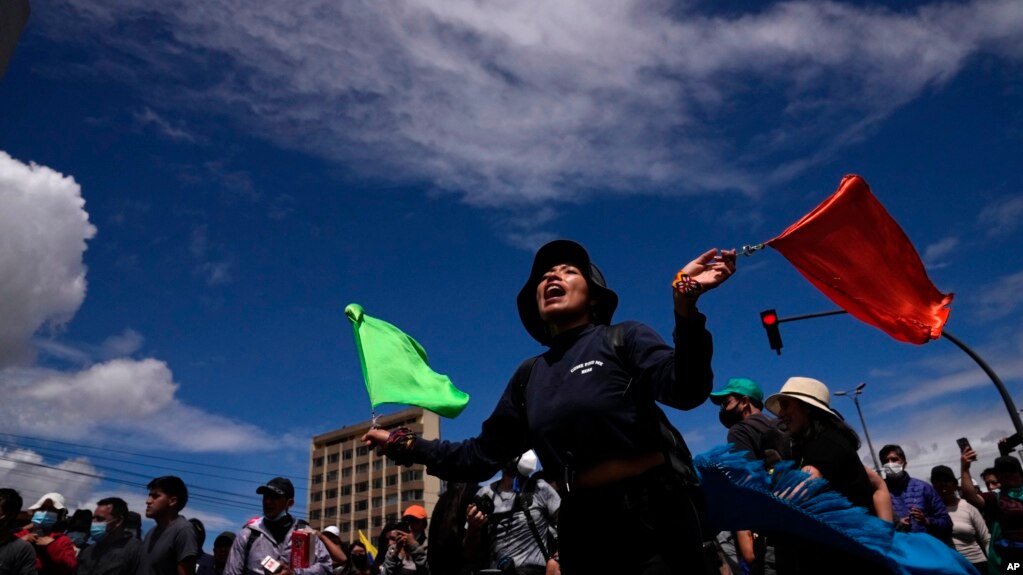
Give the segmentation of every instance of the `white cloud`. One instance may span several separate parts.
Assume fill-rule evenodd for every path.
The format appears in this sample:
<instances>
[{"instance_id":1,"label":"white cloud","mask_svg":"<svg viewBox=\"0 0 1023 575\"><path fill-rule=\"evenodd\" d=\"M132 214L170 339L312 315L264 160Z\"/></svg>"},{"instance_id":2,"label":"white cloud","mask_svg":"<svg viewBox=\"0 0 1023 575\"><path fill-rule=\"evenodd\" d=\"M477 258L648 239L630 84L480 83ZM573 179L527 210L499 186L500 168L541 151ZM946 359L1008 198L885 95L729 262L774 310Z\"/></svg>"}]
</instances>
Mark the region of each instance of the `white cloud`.
<instances>
[{"instance_id":1,"label":"white cloud","mask_svg":"<svg viewBox=\"0 0 1023 575\"><path fill-rule=\"evenodd\" d=\"M928 480L931 468L937 465L948 465L959 475L959 450L955 439L965 436L979 455L973 471L974 477L978 477L981 470L992 465L994 458L998 456L997 440L1013 433L1011 423L1003 406L997 405L978 410L971 410L963 405L944 405L926 409L905 410L893 426L879 425L878 418L868 418L874 447L879 450L883 445L892 443L901 445L906 452L909 472L917 478ZM865 440L861 453L865 462L870 460Z\"/></svg>"},{"instance_id":2,"label":"white cloud","mask_svg":"<svg viewBox=\"0 0 1023 575\"><path fill-rule=\"evenodd\" d=\"M923 257L923 261L928 268L932 269L948 265L942 260L947 256L954 252L960 245L960 238L953 236L949 236L927 246L924 251Z\"/></svg>"},{"instance_id":3,"label":"white cloud","mask_svg":"<svg viewBox=\"0 0 1023 575\"><path fill-rule=\"evenodd\" d=\"M0 151L0 268L3 272L0 291L0 366L30 363L35 355L29 339L44 325L58 327L71 318L82 304L86 290L85 269L82 259L87 240L94 236L96 230L89 222L79 185L70 177L43 166L23 163Z\"/></svg>"},{"instance_id":4,"label":"white cloud","mask_svg":"<svg viewBox=\"0 0 1023 575\"><path fill-rule=\"evenodd\" d=\"M114 359L71 373L41 369L9 369L0 371L0 387L4 393L4 401L0 408L0 418L26 435L78 439L107 434L129 441L155 443L172 450L200 452L235 452L258 451L305 445L301 439L294 437L271 437L257 426L214 414L179 401L175 396L179 387L166 363L153 359Z\"/></svg>"},{"instance_id":5,"label":"white cloud","mask_svg":"<svg viewBox=\"0 0 1023 575\"><path fill-rule=\"evenodd\" d=\"M44 461L43 455L27 449L11 449L0 447L0 485L17 489L22 496L25 508L30 506L45 493L56 492L64 496L67 505L72 509L79 508L101 481L97 469L85 458L74 458L55 463Z\"/></svg>"},{"instance_id":6,"label":"white cloud","mask_svg":"<svg viewBox=\"0 0 1023 575\"><path fill-rule=\"evenodd\" d=\"M110 336L103 341L100 346L101 356L106 359L110 359L129 356L138 351L142 346L145 340L143 336L134 330L127 328L120 335Z\"/></svg>"},{"instance_id":7,"label":"white cloud","mask_svg":"<svg viewBox=\"0 0 1023 575\"><path fill-rule=\"evenodd\" d=\"M121 334L107 337L98 345L60 340L55 337L38 337L33 340L33 345L46 355L81 366L87 366L99 360L105 360L132 356L144 345L145 338L136 331L130 328L126 328Z\"/></svg>"},{"instance_id":8,"label":"white cloud","mask_svg":"<svg viewBox=\"0 0 1023 575\"><path fill-rule=\"evenodd\" d=\"M148 107L134 114L135 121L144 126L151 126L161 133L169 138L191 142L198 141L194 135L182 128L174 125L169 121Z\"/></svg>"},{"instance_id":9,"label":"white cloud","mask_svg":"<svg viewBox=\"0 0 1023 575\"><path fill-rule=\"evenodd\" d=\"M1014 314L1023 309L1023 270L1000 278L992 284L982 287L978 294L971 299L971 304L975 303L979 305L977 313L980 318L990 320L1007 317Z\"/></svg>"},{"instance_id":10,"label":"white cloud","mask_svg":"<svg viewBox=\"0 0 1023 575\"><path fill-rule=\"evenodd\" d=\"M511 208L551 201L576 201L595 193L683 194L736 189L750 194L790 177L862 137L899 106L955 76L973 55L983 51L1019 59L1023 6L1016 0L976 0L965 3L938 3L900 11L832 2L785 2L737 16L711 16L695 12L691 5L641 1L479 2L468 0L415 0L403 3L294 1L285 10L274 4L220 0L198 3L181 0L61 0L38 16L42 31L67 42L81 37L106 43L96 67L146 90L153 107L190 107L200 112L232 115L244 127L271 141L343 162L368 176L430 183L478 206ZM757 132L730 131L733 117L757 117ZM165 30L159 37L122 33L134 27ZM529 232L514 232L523 242Z\"/></svg>"},{"instance_id":11,"label":"white cloud","mask_svg":"<svg viewBox=\"0 0 1023 575\"><path fill-rule=\"evenodd\" d=\"M140 513L144 518L146 491L141 487L111 487L103 481L108 475L99 470L85 457L76 457L59 461L46 460L40 453L29 449L0 447L0 486L16 489L22 496L26 508L45 494L55 492L64 496L68 510L84 509L93 510L99 500L108 497L119 497L127 502L130 510ZM208 539L214 536L209 533L225 529L236 530L239 526L221 513L210 511L210 507L225 507L235 513L244 512L255 513L259 506L258 496L252 494L248 508L252 510L246 512L242 502L247 494L240 494L237 498L225 499L223 494L207 491L207 488L190 485L190 499L184 513L187 517L200 519L206 528ZM145 485L149 479L132 477L131 481L140 485ZM143 530L151 528L153 524L152 520L144 519ZM213 497L222 501L212 503L203 499Z\"/></svg>"},{"instance_id":12,"label":"white cloud","mask_svg":"<svg viewBox=\"0 0 1023 575\"><path fill-rule=\"evenodd\" d=\"M1008 199L1000 198L995 202L985 207L981 212L978 219L979 224L985 228L988 235L992 237L1003 237L1009 235L1018 228L1023 220L1023 197L1013 197Z\"/></svg>"}]
</instances>

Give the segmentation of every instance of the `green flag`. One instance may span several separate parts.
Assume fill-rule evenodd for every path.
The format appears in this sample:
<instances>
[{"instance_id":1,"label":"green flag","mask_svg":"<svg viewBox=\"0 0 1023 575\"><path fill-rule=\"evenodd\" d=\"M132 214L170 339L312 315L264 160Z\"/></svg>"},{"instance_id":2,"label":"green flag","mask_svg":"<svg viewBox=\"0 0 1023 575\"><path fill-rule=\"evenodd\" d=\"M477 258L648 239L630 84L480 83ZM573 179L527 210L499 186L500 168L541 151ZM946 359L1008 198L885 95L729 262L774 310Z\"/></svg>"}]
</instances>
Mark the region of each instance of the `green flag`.
<instances>
[{"instance_id":1,"label":"green flag","mask_svg":"<svg viewBox=\"0 0 1023 575\"><path fill-rule=\"evenodd\" d=\"M446 417L453 418L460 414L469 401L469 395L455 388L449 377L437 373L429 367L426 353L422 346L411 337L393 325L365 314L361 306L353 303L345 307L345 313L352 324L366 386L373 408L391 403L419 406Z\"/></svg>"}]
</instances>

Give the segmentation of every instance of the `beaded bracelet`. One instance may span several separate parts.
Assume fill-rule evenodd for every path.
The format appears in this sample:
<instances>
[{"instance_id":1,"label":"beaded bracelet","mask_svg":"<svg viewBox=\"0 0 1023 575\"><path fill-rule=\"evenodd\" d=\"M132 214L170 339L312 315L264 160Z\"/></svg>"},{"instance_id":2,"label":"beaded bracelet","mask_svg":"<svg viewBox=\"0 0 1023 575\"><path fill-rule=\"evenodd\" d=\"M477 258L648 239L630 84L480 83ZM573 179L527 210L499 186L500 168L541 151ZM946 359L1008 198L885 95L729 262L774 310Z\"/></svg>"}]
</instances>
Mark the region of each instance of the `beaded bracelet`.
<instances>
[{"instance_id":1,"label":"beaded bracelet","mask_svg":"<svg viewBox=\"0 0 1023 575\"><path fill-rule=\"evenodd\" d=\"M673 288L677 289L683 296L690 298L695 298L702 292L703 287L698 281L694 279L681 269L676 276L672 284Z\"/></svg>"},{"instance_id":2,"label":"beaded bracelet","mask_svg":"<svg viewBox=\"0 0 1023 575\"><path fill-rule=\"evenodd\" d=\"M385 454L392 459L400 464L408 464L414 444L418 437L412 430L407 427L399 427L390 432L385 448Z\"/></svg>"}]
</instances>

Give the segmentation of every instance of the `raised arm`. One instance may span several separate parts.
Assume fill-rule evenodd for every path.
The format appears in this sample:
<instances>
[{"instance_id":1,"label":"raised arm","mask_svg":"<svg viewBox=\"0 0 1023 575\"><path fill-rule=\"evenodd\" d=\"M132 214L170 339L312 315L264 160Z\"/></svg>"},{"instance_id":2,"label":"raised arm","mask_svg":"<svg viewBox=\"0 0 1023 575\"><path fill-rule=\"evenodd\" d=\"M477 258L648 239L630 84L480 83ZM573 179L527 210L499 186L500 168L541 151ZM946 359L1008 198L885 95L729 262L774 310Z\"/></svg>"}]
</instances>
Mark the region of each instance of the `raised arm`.
<instances>
[{"instance_id":1,"label":"raised arm","mask_svg":"<svg viewBox=\"0 0 1023 575\"><path fill-rule=\"evenodd\" d=\"M979 509L983 509L985 502L976 488L970 474L970 468L972 461L976 460L976 454L972 447L967 447L961 454L961 478L960 476L962 495L965 500Z\"/></svg>"},{"instance_id":2,"label":"raised arm","mask_svg":"<svg viewBox=\"0 0 1023 575\"><path fill-rule=\"evenodd\" d=\"M369 430L362 438L364 443L399 463L405 465L416 463L425 464L429 474L451 481L474 482L483 481L493 476L503 464L529 449L528 429L521 397L521 390L517 389L517 379L513 377L490 417L483 424L481 432L477 437L458 442L423 439L402 428L390 432L380 429Z\"/></svg>"}]
</instances>

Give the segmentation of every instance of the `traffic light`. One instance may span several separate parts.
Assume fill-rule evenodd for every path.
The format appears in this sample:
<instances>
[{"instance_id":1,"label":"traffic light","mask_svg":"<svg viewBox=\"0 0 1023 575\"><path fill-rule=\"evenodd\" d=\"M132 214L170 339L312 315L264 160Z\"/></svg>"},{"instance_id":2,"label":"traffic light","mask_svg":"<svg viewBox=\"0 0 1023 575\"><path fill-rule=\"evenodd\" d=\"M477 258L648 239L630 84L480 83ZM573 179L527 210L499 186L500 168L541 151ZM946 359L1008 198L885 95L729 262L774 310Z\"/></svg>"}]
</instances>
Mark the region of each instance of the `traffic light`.
<instances>
[{"instance_id":1,"label":"traffic light","mask_svg":"<svg viewBox=\"0 0 1023 575\"><path fill-rule=\"evenodd\" d=\"M762 324L766 331L771 349L776 351L779 356L783 346L778 325L779 321L778 315L774 309L771 309L760 312Z\"/></svg>"}]
</instances>

